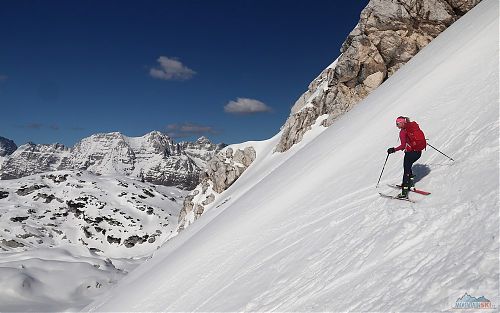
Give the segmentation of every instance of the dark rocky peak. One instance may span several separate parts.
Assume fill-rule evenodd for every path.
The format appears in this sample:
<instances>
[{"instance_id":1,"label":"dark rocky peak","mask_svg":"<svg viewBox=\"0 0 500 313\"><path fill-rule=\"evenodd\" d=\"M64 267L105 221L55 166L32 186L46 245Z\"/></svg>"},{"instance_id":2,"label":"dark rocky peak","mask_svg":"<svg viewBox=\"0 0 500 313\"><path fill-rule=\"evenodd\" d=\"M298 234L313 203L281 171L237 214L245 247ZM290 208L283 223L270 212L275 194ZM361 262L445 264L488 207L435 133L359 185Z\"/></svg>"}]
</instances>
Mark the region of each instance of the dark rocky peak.
<instances>
[{"instance_id":1,"label":"dark rocky peak","mask_svg":"<svg viewBox=\"0 0 500 313\"><path fill-rule=\"evenodd\" d=\"M15 141L0 136L0 155L1 157L6 156L12 154L16 149L17 151L17 145L13 142Z\"/></svg>"}]
</instances>

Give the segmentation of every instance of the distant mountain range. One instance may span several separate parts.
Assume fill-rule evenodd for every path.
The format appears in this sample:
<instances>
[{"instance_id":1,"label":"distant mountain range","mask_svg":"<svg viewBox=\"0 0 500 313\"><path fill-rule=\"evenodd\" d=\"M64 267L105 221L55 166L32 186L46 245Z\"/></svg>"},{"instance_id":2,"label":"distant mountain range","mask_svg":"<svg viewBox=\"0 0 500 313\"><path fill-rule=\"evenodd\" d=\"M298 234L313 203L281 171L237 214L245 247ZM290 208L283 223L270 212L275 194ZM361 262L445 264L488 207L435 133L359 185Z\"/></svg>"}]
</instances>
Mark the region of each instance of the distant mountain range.
<instances>
[{"instance_id":1,"label":"distant mountain range","mask_svg":"<svg viewBox=\"0 0 500 313\"><path fill-rule=\"evenodd\" d=\"M36 248L47 248L68 245L85 246L88 250L106 257L131 258L148 255L158 247L176 231L178 218L185 195L200 182L200 176L209 162L226 144L214 144L203 136L194 142L175 143L169 136L155 130L141 137L129 137L117 132L92 135L83 139L71 148L58 144L35 144L30 142L19 147L11 140L0 137L0 214L4 223L0 223L0 251L9 252L31 251Z\"/></svg>"},{"instance_id":2,"label":"distant mountain range","mask_svg":"<svg viewBox=\"0 0 500 313\"><path fill-rule=\"evenodd\" d=\"M141 137L128 137L118 132L97 134L83 139L70 149L62 144L40 144L28 143L17 148L13 141L0 137L0 156L4 156L2 165L0 165L0 179L5 180L18 178L35 174L59 170L85 170L98 175L108 175L112 174L123 175L137 178L143 181L159 185L172 186L188 190L194 189L200 181L199 175L207 162L226 144L214 144L204 137L199 138L196 142L184 142L176 143L168 136L158 131L153 131Z\"/></svg>"}]
</instances>

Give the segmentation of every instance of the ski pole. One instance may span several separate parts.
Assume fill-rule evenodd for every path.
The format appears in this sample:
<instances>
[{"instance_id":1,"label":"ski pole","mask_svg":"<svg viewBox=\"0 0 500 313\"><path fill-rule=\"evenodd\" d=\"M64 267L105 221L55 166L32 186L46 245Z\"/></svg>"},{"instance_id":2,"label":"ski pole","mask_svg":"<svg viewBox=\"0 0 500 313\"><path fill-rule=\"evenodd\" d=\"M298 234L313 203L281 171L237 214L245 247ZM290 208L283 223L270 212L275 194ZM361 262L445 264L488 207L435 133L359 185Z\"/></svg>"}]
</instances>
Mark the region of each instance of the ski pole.
<instances>
[{"instance_id":1,"label":"ski pole","mask_svg":"<svg viewBox=\"0 0 500 313\"><path fill-rule=\"evenodd\" d=\"M376 188L378 188L379 183L381 179L383 172L385 168L385 166L387 162L389 155L389 153L388 153L386 158L384 164L383 168L377 183Z\"/></svg>"},{"instance_id":2,"label":"ski pole","mask_svg":"<svg viewBox=\"0 0 500 313\"><path fill-rule=\"evenodd\" d=\"M436 148L431 145L431 144L427 142L427 146L428 145L432 148L446 157L453 161L455 161L454 159L448 156Z\"/></svg>"}]
</instances>

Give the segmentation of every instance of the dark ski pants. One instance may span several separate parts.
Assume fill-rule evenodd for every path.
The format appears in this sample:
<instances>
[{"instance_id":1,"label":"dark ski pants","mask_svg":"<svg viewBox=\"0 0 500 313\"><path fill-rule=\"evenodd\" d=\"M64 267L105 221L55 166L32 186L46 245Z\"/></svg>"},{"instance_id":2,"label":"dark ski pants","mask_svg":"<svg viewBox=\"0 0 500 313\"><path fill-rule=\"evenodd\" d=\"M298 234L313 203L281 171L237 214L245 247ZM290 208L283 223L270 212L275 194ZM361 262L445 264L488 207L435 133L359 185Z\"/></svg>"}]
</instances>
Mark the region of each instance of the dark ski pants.
<instances>
[{"instance_id":1,"label":"dark ski pants","mask_svg":"<svg viewBox=\"0 0 500 313\"><path fill-rule=\"evenodd\" d=\"M413 175L412 170L412 166L421 156L421 151L413 151L409 152L405 152L403 165L404 169L404 173L403 177L402 186L410 186L410 177Z\"/></svg>"}]
</instances>

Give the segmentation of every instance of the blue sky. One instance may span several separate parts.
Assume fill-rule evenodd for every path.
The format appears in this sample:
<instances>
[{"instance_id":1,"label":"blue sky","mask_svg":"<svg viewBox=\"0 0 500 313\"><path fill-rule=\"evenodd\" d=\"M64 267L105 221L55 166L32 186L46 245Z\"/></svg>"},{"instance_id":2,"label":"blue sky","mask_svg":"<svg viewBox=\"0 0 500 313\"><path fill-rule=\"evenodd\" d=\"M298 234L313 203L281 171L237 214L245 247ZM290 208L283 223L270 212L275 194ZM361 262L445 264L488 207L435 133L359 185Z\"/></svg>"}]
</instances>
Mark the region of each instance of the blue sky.
<instances>
[{"instance_id":1,"label":"blue sky","mask_svg":"<svg viewBox=\"0 0 500 313\"><path fill-rule=\"evenodd\" d=\"M178 141L195 139L203 135L215 142L233 143L267 139L277 133L290 113L290 108L315 77L338 56L341 45L358 20L361 11L368 1L95 1L23 1L5 0L0 2L0 136L14 140L18 145L31 141L38 143L62 143L69 146L94 133L118 131L128 136L141 136L153 130L165 131Z\"/></svg>"}]
</instances>

